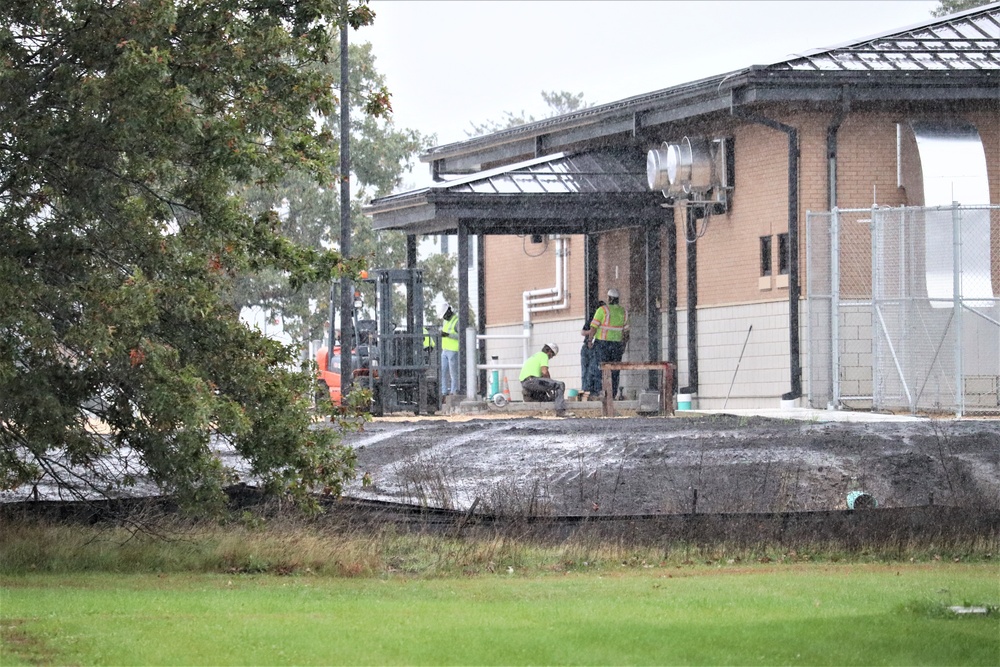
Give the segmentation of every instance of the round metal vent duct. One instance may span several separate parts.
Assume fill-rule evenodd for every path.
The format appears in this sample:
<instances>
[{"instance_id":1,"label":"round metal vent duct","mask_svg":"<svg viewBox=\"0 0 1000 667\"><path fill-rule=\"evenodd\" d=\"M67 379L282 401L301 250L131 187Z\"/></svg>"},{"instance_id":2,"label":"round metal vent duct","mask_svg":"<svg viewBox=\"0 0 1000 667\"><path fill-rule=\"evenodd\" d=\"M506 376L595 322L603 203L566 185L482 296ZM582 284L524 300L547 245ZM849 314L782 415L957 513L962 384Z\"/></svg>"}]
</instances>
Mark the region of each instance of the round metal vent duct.
<instances>
[{"instance_id":1,"label":"round metal vent duct","mask_svg":"<svg viewBox=\"0 0 1000 667\"><path fill-rule=\"evenodd\" d=\"M710 142L706 139L684 137L679 143L664 143L661 148L650 150L647 155L647 181L651 190L661 190L666 194L676 194L708 191L713 185L713 160L710 149Z\"/></svg>"},{"instance_id":2,"label":"round metal vent duct","mask_svg":"<svg viewBox=\"0 0 1000 667\"><path fill-rule=\"evenodd\" d=\"M672 181L676 176L676 172L678 160L678 145L664 142L661 148L651 149L647 155L647 177L648 185L651 190L660 190L665 191L669 189Z\"/></svg>"},{"instance_id":3,"label":"round metal vent duct","mask_svg":"<svg viewBox=\"0 0 1000 667\"><path fill-rule=\"evenodd\" d=\"M713 186L712 171L712 159L708 140L701 138L694 138L684 137L679 145L680 164L678 170L677 182L673 184L680 186L684 192L701 191L707 190Z\"/></svg>"}]
</instances>

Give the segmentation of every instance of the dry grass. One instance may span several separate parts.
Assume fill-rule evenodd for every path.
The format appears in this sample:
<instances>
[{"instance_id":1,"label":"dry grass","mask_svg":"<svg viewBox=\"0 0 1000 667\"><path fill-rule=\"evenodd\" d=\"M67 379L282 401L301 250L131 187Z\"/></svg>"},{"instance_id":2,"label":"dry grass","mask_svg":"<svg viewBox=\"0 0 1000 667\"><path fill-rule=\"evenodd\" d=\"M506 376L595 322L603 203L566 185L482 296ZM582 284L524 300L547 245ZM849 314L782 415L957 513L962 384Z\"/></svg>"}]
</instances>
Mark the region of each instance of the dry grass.
<instances>
[{"instance_id":1,"label":"dry grass","mask_svg":"<svg viewBox=\"0 0 1000 667\"><path fill-rule=\"evenodd\" d=\"M341 577L379 577L397 575L428 577L481 574L508 570L550 572L582 568L667 567L690 564L732 565L765 562L838 561L849 562L920 561L991 561L999 551L1000 539L996 534L971 534L961 538L922 539L899 537L846 544L841 540L818 539L772 540L703 539L697 536L664 536L641 540L610 532L607 523L562 524L526 517L488 523L402 524L389 521L352 523L330 517L305 517L292 510L247 511L225 523L189 522L172 516L144 517L143 529L107 524L86 525L26 519L0 519L0 575L28 572L208 572L302 574ZM530 505L536 493L520 488L518 499ZM524 510L525 504L510 507L511 512Z\"/></svg>"}]
</instances>

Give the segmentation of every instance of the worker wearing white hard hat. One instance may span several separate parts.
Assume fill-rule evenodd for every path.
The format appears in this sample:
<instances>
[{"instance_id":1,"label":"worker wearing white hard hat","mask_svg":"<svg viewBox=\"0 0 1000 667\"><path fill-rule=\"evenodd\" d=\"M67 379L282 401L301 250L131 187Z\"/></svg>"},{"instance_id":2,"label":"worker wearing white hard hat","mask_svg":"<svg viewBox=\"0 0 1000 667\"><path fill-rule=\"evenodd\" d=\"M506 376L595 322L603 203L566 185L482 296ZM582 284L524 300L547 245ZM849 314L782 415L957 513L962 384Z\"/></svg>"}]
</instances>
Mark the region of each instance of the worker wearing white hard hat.
<instances>
[{"instance_id":1,"label":"worker wearing white hard hat","mask_svg":"<svg viewBox=\"0 0 1000 667\"><path fill-rule=\"evenodd\" d=\"M546 343L539 352L528 358L522 366L519 377L521 383L523 396L525 401L553 401L557 418L567 416L565 402L565 383L551 378L549 371L549 360L559 353L559 345L552 343Z\"/></svg>"},{"instance_id":2,"label":"worker wearing white hard hat","mask_svg":"<svg viewBox=\"0 0 1000 667\"><path fill-rule=\"evenodd\" d=\"M457 395L460 389L459 376L459 335L458 330L459 320L458 316L453 310L451 306L446 304L442 315L441 346L441 390L442 398L452 395Z\"/></svg>"},{"instance_id":3,"label":"worker wearing white hard hat","mask_svg":"<svg viewBox=\"0 0 1000 667\"><path fill-rule=\"evenodd\" d=\"M629 327L627 311L620 304L620 294L618 288L612 287L607 291L608 303L598 307L591 320L588 335L593 336L598 364L606 362L620 362L624 354L624 350L629 338ZM618 397L620 371L612 371L612 397Z\"/></svg>"}]
</instances>

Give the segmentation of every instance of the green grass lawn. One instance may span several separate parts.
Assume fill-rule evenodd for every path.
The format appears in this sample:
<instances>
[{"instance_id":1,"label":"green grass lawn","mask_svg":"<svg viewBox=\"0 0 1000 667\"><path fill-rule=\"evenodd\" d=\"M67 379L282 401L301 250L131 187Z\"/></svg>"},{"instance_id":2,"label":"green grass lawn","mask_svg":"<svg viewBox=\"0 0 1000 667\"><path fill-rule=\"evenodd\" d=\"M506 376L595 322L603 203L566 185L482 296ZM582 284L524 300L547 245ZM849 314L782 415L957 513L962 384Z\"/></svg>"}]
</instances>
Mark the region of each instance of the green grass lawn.
<instances>
[{"instance_id":1,"label":"green grass lawn","mask_svg":"<svg viewBox=\"0 0 1000 667\"><path fill-rule=\"evenodd\" d=\"M944 611L948 605L1000 603L1000 573L995 565L940 562L928 564L775 564L747 566L676 566L522 576L518 573L429 579L197 574L30 574L0 576L0 623L3 631L0 664L161 665L615 664L836 665L1000 665L1000 619L997 615L960 618Z\"/></svg>"}]
</instances>

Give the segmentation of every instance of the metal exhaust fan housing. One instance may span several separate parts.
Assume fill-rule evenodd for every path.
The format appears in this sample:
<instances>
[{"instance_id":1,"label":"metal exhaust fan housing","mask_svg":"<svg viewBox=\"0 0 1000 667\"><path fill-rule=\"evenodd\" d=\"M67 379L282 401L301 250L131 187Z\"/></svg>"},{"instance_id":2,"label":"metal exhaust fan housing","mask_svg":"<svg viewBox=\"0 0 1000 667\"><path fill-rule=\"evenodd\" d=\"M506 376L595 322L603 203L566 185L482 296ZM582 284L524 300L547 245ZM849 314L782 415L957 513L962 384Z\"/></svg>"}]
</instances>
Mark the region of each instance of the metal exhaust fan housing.
<instances>
[{"instance_id":1,"label":"metal exhaust fan housing","mask_svg":"<svg viewBox=\"0 0 1000 667\"><path fill-rule=\"evenodd\" d=\"M728 210L728 195L732 188L732 139L713 139L686 136L676 142L664 142L660 147L649 150L647 154L647 180L650 190L661 190L667 199L684 198L691 203L714 204L713 208L720 213Z\"/></svg>"}]
</instances>

